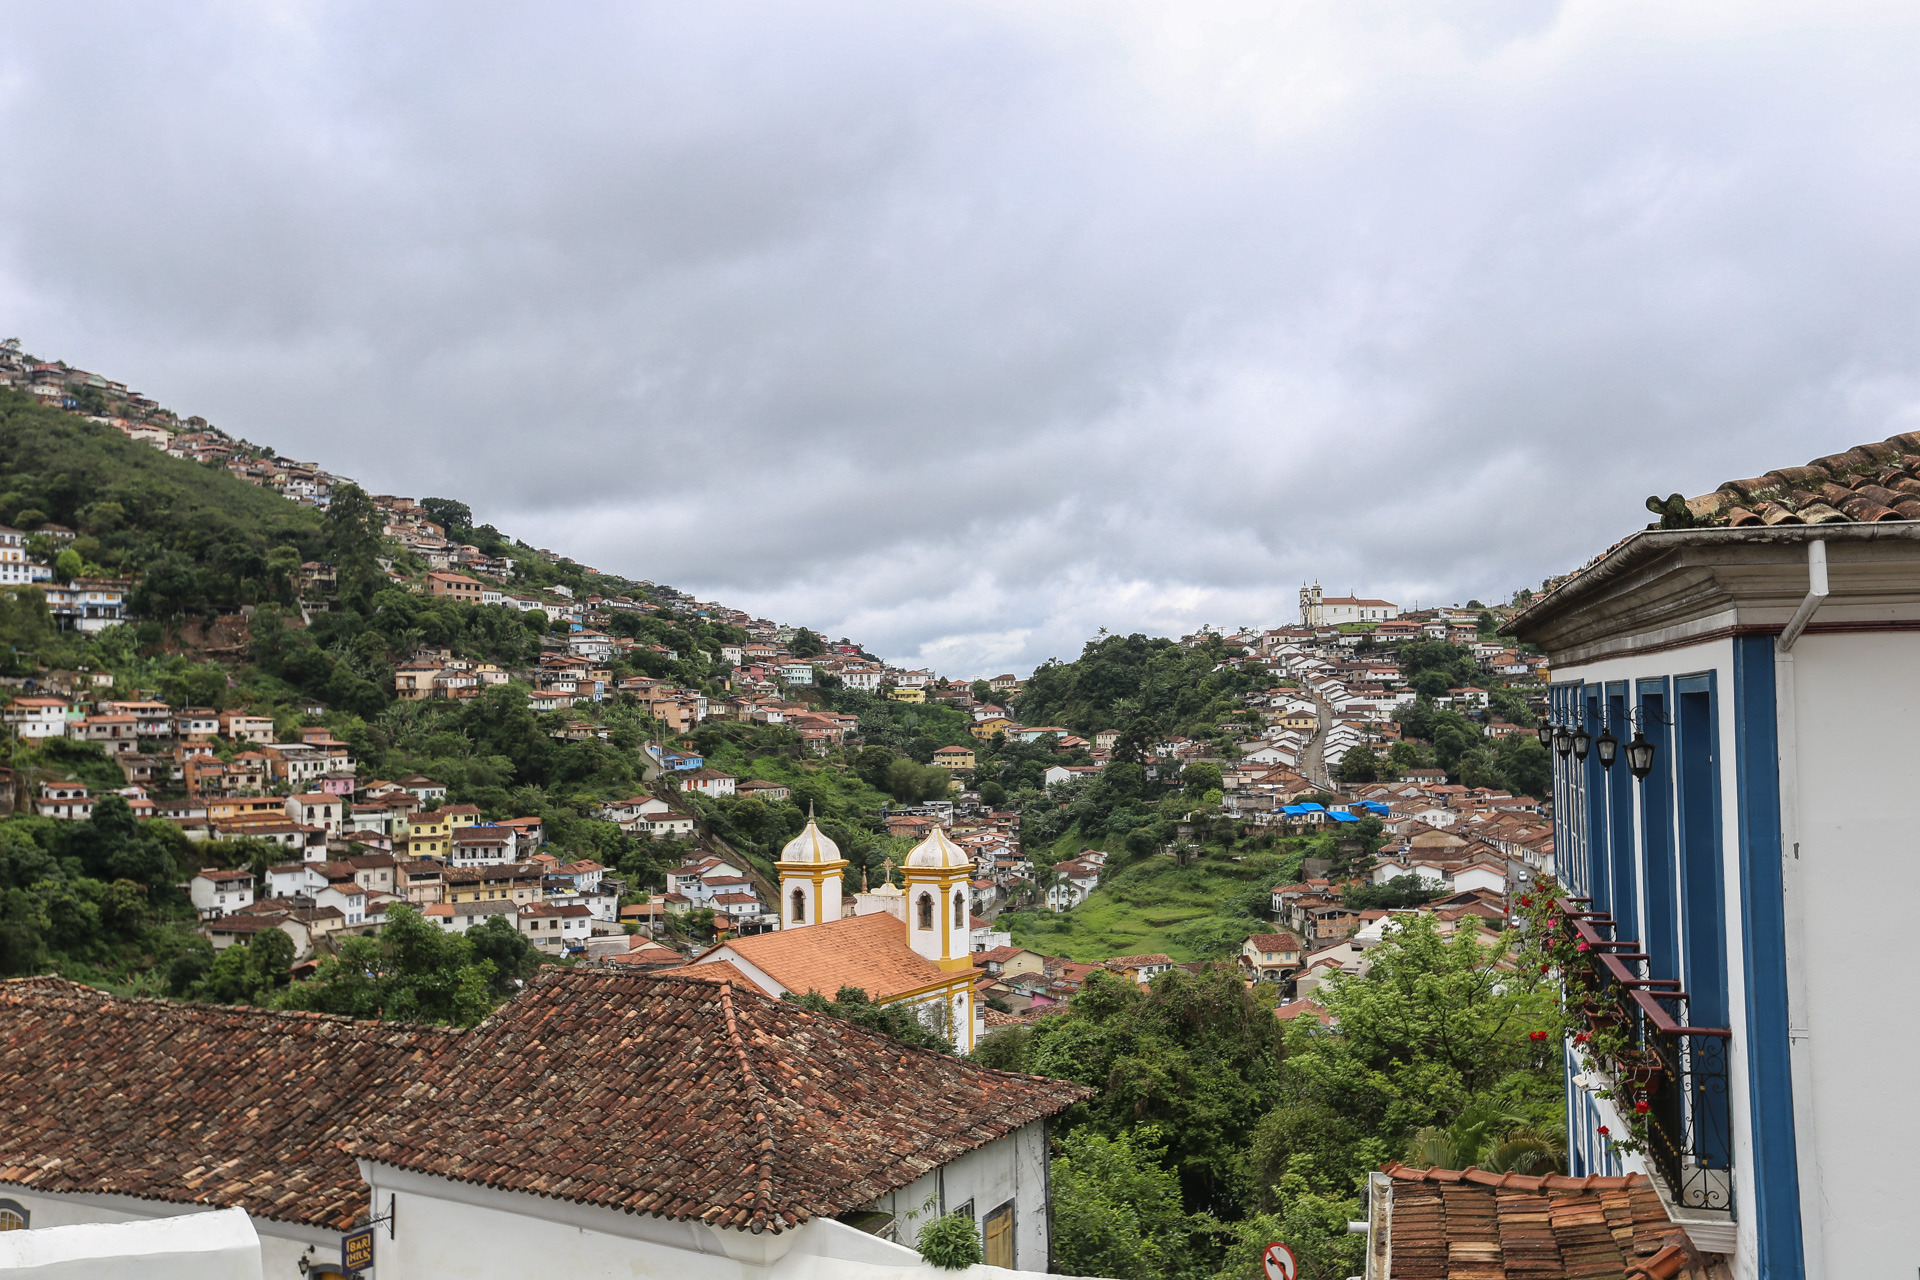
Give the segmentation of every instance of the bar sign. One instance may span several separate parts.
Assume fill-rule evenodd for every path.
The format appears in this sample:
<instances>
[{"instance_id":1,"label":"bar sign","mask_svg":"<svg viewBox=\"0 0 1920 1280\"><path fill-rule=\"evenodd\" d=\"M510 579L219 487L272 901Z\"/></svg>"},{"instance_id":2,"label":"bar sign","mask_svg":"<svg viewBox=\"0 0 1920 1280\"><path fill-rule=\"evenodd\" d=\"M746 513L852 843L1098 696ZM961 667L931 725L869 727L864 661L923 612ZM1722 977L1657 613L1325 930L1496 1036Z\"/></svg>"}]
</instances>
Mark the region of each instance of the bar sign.
<instances>
[{"instance_id":1,"label":"bar sign","mask_svg":"<svg viewBox=\"0 0 1920 1280\"><path fill-rule=\"evenodd\" d=\"M351 1275L373 1268L374 1263L374 1242L375 1230L371 1225L343 1235L341 1239L342 1270Z\"/></svg>"}]
</instances>

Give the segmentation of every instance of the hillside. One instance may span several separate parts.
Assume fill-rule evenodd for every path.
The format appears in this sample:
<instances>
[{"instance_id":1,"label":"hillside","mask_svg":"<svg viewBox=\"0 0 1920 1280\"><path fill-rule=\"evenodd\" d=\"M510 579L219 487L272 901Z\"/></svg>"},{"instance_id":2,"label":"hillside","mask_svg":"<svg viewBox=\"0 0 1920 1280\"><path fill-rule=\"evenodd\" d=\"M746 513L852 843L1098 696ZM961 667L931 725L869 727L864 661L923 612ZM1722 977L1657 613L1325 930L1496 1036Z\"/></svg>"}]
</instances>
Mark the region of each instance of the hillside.
<instances>
[{"instance_id":1,"label":"hillside","mask_svg":"<svg viewBox=\"0 0 1920 1280\"><path fill-rule=\"evenodd\" d=\"M37 395L0 387L0 522L26 530L24 553L53 588L71 581L123 591L129 623L90 632L60 629L39 585L0 592L0 674L23 691L70 693L82 706L129 698L267 718L279 743L323 727L356 765L354 785L421 774L447 786L447 804L476 806L483 821L538 817L556 857L595 859L622 876L631 900L661 888L663 872L705 848L745 858L768 887L774 858L813 809L855 863L855 876L905 852L878 824L884 806L946 795L951 775L929 765L937 747L971 740L968 716L941 705L905 705L838 686L793 689L735 671L742 645L776 646L790 633L801 650L821 653L819 637L595 569L481 525L458 499L371 497L351 481L176 416L98 376L27 359ZM54 971L128 990L245 994L239 978L206 988L206 951L178 885L196 866L268 865L279 850L245 839L189 845L170 824L113 816L104 827L17 815L0 822L0 972ZM71 778L104 793L127 785L121 761L92 740L11 740L8 764L24 786ZM603 815L604 804L648 791L698 819L692 838L637 839ZM788 800L710 798L674 784L704 756L739 777L790 785ZM855 743L822 751L795 727L747 719L753 697L791 715L824 715L857 730ZM432 571L452 554L497 602L437 595ZM234 761L249 744L223 736L166 750ZM145 788L162 801L179 792L178 761ZM604 694L555 696L587 676ZM437 682L430 695L409 684L425 672ZM116 875L140 898L113 896Z\"/></svg>"}]
</instances>

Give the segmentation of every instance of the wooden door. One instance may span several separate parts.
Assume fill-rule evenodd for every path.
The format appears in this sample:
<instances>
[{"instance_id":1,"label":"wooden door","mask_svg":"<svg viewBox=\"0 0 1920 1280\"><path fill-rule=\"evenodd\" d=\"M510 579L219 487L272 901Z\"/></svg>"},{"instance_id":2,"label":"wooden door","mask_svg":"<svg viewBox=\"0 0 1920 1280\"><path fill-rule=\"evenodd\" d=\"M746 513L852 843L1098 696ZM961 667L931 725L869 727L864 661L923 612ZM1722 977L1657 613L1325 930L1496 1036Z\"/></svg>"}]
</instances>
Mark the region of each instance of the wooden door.
<instances>
[{"instance_id":1,"label":"wooden door","mask_svg":"<svg viewBox=\"0 0 1920 1280\"><path fill-rule=\"evenodd\" d=\"M1014 1208L1010 1201L988 1215L984 1223L984 1261L986 1265L1012 1269L1014 1265Z\"/></svg>"}]
</instances>

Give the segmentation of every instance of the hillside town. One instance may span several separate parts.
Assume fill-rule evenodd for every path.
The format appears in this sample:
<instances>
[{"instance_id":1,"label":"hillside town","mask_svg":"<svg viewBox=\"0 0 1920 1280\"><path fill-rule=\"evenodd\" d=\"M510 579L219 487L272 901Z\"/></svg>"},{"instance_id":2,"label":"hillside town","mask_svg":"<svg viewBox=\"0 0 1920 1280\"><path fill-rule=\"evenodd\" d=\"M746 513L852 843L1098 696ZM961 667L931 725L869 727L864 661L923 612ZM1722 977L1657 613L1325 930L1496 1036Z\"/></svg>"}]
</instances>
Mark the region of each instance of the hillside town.
<instances>
[{"instance_id":1,"label":"hillside town","mask_svg":"<svg viewBox=\"0 0 1920 1280\"><path fill-rule=\"evenodd\" d=\"M1464 949L1518 983L1512 940L1568 869L1556 855L1554 758L1568 756L1547 653L1512 634L1536 596L1424 608L1303 585L1296 617L1267 628L1090 642L1080 662L1153 660L1210 692L1162 715L1118 716L1071 693L1075 663L970 680L884 661L860 644L602 571L505 537L450 500L365 494L351 480L171 415L114 382L14 354L9 373L40 402L320 519L315 547L343 547L341 512L362 509L360 555L291 557L274 591L211 617L142 614L168 605L139 576L81 572L111 550L93 506L71 528L15 499L0 541L10 600L39 603L68 663L16 666L6 684L0 806L47 847L87 850L138 833L177 877L69 882L100 901L76 915L44 880L44 943L12 945L33 972L93 973L111 955L116 980L197 1008L258 1001L292 1009L354 1008L351 983L378 947L443 939L453 955L480 956L510 1010L565 997L569 974L663 1009L707 991L826 1012L939 1051L1019 1067L1006 1048L1111 1007L1116 989L1152 999L1178 982L1231 984L1284 1036L1339 1033L1344 1001L1411 939ZM1055 1249L1042 1201L1016 1197L976 1219L988 1261L1022 1265ZM487 782L541 751L568 791ZM66 1007L72 991L50 976L14 994L21 1012ZM895 1206L855 1196L885 1241L909 1243ZM1018 1127L987 1147L1014 1162L1042 1138ZM1057 1113L1077 1096L1066 1085L1023 1102L1033 1117Z\"/></svg>"}]
</instances>

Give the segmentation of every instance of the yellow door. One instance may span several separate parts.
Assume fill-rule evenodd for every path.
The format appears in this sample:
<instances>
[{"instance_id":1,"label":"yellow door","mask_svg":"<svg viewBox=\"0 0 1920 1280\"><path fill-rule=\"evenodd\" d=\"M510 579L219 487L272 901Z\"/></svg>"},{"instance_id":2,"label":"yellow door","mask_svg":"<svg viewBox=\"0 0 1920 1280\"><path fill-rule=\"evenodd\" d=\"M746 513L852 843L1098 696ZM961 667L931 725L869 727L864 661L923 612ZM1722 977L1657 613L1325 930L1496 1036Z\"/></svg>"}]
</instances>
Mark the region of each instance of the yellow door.
<instances>
[{"instance_id":1,"label":"yellow door","mask_svg":"<svg viewBox=\"0 0 1920 1280\"><path fill-rule=\"evenodd\" d=\"M984 1261L986 1265L1011 1269L1014 1265L1013 1205L1009 1203L990 1213L984 1224Z\"/></svg>"}]
</instances>

